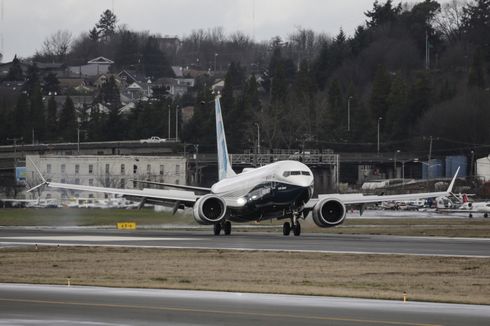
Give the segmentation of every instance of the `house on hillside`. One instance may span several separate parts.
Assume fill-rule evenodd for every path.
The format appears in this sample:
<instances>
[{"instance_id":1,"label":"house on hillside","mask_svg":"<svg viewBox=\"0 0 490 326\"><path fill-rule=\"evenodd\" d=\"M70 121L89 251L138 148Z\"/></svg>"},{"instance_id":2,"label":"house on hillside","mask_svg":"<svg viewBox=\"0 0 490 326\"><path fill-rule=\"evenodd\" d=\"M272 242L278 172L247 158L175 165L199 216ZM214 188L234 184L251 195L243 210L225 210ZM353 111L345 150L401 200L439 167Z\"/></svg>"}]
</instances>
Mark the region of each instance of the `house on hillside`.
<instances>
[{"instance_id":1,"label":"house on hillside","mask_svg":"<svg viewBox=\"0 0 490 326\"><path fill-rule=\"evenodd\" d=\"M109 67L115 63L111 60L101 56L93 59L89 61L85 65L73 66L69 66L68 69L71 74L77 75L81 77L93 77L97 76L101 74L105 74L109 72Z\"/></svg>"}]
</instances>

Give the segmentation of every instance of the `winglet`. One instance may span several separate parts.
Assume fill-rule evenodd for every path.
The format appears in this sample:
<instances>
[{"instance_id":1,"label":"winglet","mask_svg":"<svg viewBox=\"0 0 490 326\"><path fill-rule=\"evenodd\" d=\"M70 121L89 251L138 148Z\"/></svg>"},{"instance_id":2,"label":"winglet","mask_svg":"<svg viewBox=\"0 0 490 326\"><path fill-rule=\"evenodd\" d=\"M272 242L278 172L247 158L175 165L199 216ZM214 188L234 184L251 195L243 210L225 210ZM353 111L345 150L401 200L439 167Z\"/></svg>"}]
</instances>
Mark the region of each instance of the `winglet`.
<instances>
[{"instance_id":1,"label":"winglet","mask_svg":"<svg viewBox=\"0 0 490 326\"><path fill-rule=\"evenodd\" d=\"M35 164L30 157L27 157L31 163L34 167L36 171L37 171L43 182L43 183L47 183L46 179L44 177L38 168Z\"/></svg>"},{"instance_id":2,"label":"winglet","mask_svg":"<svg viewBox=\"0 0 490 326\"><path fill-rule=\"evenodd\" d=\"M460 169L460 168L459 166L449 186L447 190L447 193L452 193L453 187L455 183L457 177Z\"/></svg>"},{"instance_id":3,"label":"winglet","mask_svg":"<svg viewBox=\"0 0 490 326\"><path fill-rule=\"evenodd\" d=\"M38 188L43 186L46 184L48 184L47 180L46 180L38 168L35 164L30 157L27 157L27 158L31 163L34 167L35 169L38 173L42 180L42 183L31 188L26 191L28 193L33 191Z\"/></svg>"}]
</instances>

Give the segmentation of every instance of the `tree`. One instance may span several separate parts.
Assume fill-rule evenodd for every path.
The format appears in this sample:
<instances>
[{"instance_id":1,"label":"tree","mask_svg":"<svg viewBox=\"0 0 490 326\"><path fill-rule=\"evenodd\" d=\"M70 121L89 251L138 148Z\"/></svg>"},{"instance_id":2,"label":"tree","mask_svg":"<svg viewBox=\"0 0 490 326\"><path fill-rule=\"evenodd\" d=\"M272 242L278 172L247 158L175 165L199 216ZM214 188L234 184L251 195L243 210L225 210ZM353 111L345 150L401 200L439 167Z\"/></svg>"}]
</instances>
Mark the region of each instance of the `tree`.
<instances>
[{"instance_id":1,"label":"tree","mask_svg":"<svg viewBox=\"0 0 490 326\"><path fill-rule=\"evenodd\" d=\"M465 34L470 42L474 44L478 48L482 49L487 60L490 61L490 0L477 0L473 4L469 3L463 10L463 19L462 23Z\"/></svg>"},{"instance_id":2,"label":"tree","mask_svg":"<svg viewBox=\"0 0 490 326\"><path fill-rule=\"evenodd\" d=\"M46 125L46 134L47 140L53 140L57 137L58 133L58 125L57 108L57 104L54 95L53 95L49 97L49 98L47 106Z\"/></svg>"},{"instance_id":3,"label":"tree","mask_svg":"<svg viewBox=\"0 0 490 326\"><path fill-rule=\"evenodd\" d=\"M400 2L397 6L393 6L392 0L387 0L383 6L376 0L373 5L372 11L365 12L365 15L369 20L366 21L368 27L374 27L381 26L385 24L394 22L398 17L402 10L401 4Z\"/></svg>"},{"instance_id":4,"label":"tree","mask_svg":"<svg viewBox=\"0 0 490 326\"><path fill-rule=\"evenodd\" d=\"M435 24L436 28L443 36L446 40L452 43L461 40L463 31L463 0L450 0L452 1L443 4L440 12L435 18Z\"/></svg>"},{"instance_id":5,"label":"tree","mask_svg":"<svg viewBox=\"0 0 490 326\"><path fill-rule=\"evenodd\" d=\"M102 13L100 17L99 22L95 25L99 32L99 35L106 41L114 35L116 27L117 19L116 15L110 10L108 9Z\"/></svg>"},{"instance_id":6,"label":"tree","mask_svg":"<svg viewBox=\"0 0 490 326\"><path fill-rule=\"evenodd\" d=\"M147 40L145 45L143 49L142 57L142 61L145 74L153 79L157 79L161 77L172 76L172 71L169 63L166 56L160 49L156 37L150 36Z\"/></svg>"},{"instance_id":7,"label":"tree","mask_svg":"<svg viewBox=\"0 0 490 326\"><path fill-rule=\"evenodd\" d=\"M474 54L472 64L471 64L468 76L468 86L478 87L484 90L485 86L485 75L484 68L483 55L481 50L476 50Z\"/></svg>"},{"instance_id":8,"label":"tree","mask_svg":"<svg viewBox=\"0 0 490 326\"><path fill-rule=\"evenodd\" d=\"M100 35L100 31L98 31L96 27L93 27L89 32L88 37L90 40L95 42L99 41Z\"/></svg>"},{"instance_id":9,"label":"tree","mask_svg":"<svg viewBox=\"0 0 490 326\"><path fill-rule=\"evenodd\" d=\"M386 118L386 113L388 109L388 97L390 92L391 82L391 78L386 69L383 65L379 65L374 78L372 90L369 102L372 116L372 118L376 119L379 117Z\"/></svg>"},{"instance_id":10,"label":"tree","mask_svg":"<svg viewBox=\"0 0 490 326\"><path fill-rule=\"evenodd\" d=\"M385 133L394 139L400 139L406 134L404 134L406 122L407 99L407 86L405 80L398 74L393 80L387 100L387 109L385 123Z\"/></svg>"},{"instance_id":11,"label":"tree","mask_svg":"<svg viewBox=\"0 0 490 326\"><path fill-rule=\"evenodd\" d=\"M128 30L124 30L118 33L119 38L117 46L116 45L115 61L118 66L122 68L125 68L138 63L139 55L138 38L136 34Z\"/></svg>"},{"instance_id":12,"label":"tree","mask_svg":"<svg viewBox=\"0 0 490 326\"><path fill-rule=\"evenodd\" d=\"M60 83L55 73L50 73L44 77L44 85L43 90L45 94L52 94L59 93L59 85Z\"/></svg>"},{"instance_id":13,"label":"tree","mask_svg":"<svg viewBox=\"0 0 490 326\"><path fill-rule=\"evenodd\" d=\"M76 113L73 101L69 96L67 96L60 115L59 121L59 125L58 129L64 141L71 142L75 141L77 137L77 130L78 126Z\"/></svg>"},{"instance_id":14,"label":"tree","mask_svg":"<svg viewBox=\"0 0 490 326\"><path fill-rule=\"evenodd\" d=\"M9 69L6 79L8 81L19 81L24 79L23 76L23 71L19 60L15 54L13 61L12 60L12 65Z\"/></svg>"},{"instance_id":15,"label":"tree","mask_svg":"<svg viewBox=\"0 0 490 326\"><path fill-rule=\"evenodd\" d=\"M47 59L51 61L59 61L63 62L67 54L71 44L72 40L72 35L70 31L64 30L59 30L45 39L43 43L42 55Z\"/></svg>"}]
</instances>

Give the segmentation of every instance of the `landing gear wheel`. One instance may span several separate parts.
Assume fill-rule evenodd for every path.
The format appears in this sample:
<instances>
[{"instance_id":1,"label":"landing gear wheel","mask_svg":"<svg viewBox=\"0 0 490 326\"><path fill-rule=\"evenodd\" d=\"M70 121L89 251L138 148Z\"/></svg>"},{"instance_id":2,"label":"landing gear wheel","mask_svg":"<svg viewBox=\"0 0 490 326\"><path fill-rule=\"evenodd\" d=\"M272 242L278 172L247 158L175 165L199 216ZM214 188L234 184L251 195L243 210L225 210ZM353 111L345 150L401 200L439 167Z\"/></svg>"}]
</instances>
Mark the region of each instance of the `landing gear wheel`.
<instances>
[{"instance_id":1,"label":"landing gear wheel","mask_svg":"<svg viewBox=\"0 0 490 326\"><path fill-rule=\"evenodd\" d=\"M484 218L488 218L488 213L484 213Z\"/></svg>"},{"instance_id":2,"label":"landing gear wheel","mask_svg":"<svg viewBox=\"0 0 490 326\"><path fill-rule=\"evenodd\" d=\"M221 231L221 227L222 228L220 223L216 223L215 225L214 223L214 230L213 228L214 234L215 236L219 236Z\"/></svg>"},{"instance_id":3,"label":"landing gear wheel","mask_svg":"<svg viewBox=\"0 0 490 326\"><path fill-rule=\"evenodd\" d=\"M473 216L474 215L470 213L469 216L469 218L472 218Z\"/></svg>"},{"instance_id":4,"label":"landing gear wheel","mask_svg":"<svg viewBox=\"0 0 490 326\"><path fill-rule=\"evenodd\" d=\"M295 225L294 223L292 230L293 228L293 233L295 236L299 236L301 233L301 224L298 222L297 221Z\"/></svg>"},{"instance_id":5,"label":"landing gear wheel","mask_svg":"<svg viewBox=\"0 0 490 326\"><path fill-rule=\"evenodd\" d=\"M232 226L230 221L225 221L223 226L224 230L224 234L226 235L230 235L231 233Z\"/></svg>"},{"instance_id":6,"label":"landing gear wheel","mask_svg":"<svg viewBox=\"0 0 490 326\"><path fill-rule=\"evenodd\" d=\"M283 235L288 236L290 234L291 228L290 224L289 222L285 222L283 225Z\"/></svg>"}]
</instances>

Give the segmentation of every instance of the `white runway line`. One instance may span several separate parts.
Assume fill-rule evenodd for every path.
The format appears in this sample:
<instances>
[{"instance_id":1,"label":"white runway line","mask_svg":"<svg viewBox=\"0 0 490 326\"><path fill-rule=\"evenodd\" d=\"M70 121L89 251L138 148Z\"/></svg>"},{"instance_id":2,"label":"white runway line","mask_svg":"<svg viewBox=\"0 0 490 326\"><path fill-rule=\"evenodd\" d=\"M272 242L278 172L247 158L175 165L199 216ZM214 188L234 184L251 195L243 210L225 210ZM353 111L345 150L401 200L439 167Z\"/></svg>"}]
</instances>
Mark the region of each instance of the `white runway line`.
<instances>
[{"instance_id":1,"label":"white runway line","mask_svg":"<svg viewBox=\"0 0 490 326\"><path fill-rule=\"evenodd\" d=\"M117 236L103 236L81 235L75 236L69 235L71 236L29 236L7 237L0 237L0 241L3 240L18 240L25 241L29 240L40 241L90 241L94 242L115 241L197 241L203 239L197 238L192 238L170 237L139 237Z\"/></svg>"}]
</instances>

